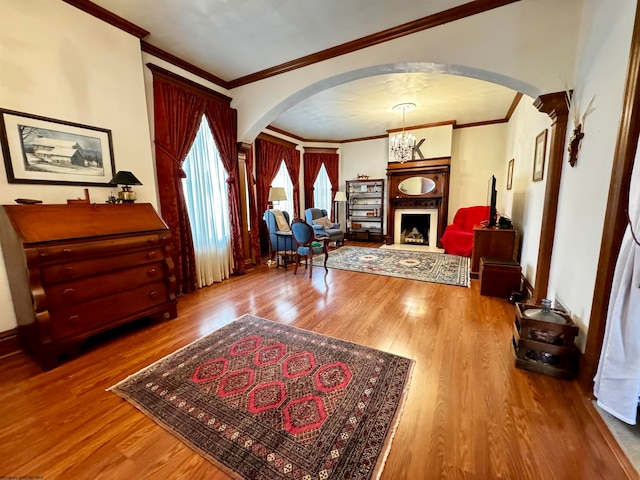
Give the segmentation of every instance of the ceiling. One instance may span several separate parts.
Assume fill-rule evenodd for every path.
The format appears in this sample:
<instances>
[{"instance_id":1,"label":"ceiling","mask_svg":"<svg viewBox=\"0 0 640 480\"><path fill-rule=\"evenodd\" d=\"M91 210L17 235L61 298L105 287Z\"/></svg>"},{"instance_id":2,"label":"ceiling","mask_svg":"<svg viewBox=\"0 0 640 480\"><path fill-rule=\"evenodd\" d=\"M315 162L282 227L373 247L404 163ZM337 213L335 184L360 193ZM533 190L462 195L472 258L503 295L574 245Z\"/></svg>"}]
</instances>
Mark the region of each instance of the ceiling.
<instances>
[{"instance_id":1,"label":"ceiling","mask_svg":"<svg viewBox=\"0 0 640 480\"><path fill-rule=\"evenodd\" d=\"M326 0L320 2L307 0L93 0L94 3L150 32L144 41L184 60L226 81L230 81L354 40L467 3L469 0ZM391 110L394 105L405 102L416 103L416 109L406 115L406 126L448 121L464 124L505 119L517 92L501 86L469 78L441 73L395 73L361 79L328 89L304 100L282 114L272 122L272 126L306 140L345 140L383 135L389 130L402 127L402 114Z\"/></svg>"}]
</instances>

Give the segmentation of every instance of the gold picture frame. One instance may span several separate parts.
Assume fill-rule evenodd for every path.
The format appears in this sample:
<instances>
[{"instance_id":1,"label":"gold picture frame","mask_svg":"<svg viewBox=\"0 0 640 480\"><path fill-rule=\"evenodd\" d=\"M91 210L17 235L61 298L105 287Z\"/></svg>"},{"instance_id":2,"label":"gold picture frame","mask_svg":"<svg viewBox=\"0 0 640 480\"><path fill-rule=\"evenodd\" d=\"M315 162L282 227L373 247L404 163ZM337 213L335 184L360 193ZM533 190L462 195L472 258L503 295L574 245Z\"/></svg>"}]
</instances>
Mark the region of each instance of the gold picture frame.
<instances>
[{"instance_id":1,"label":"gold picture frame","mask_svg":"<svg viewBox=\"0 0 640 480\"><path fill-rule=\"evenodd\" d=\"M535 182L543 180L544 174L544 170L546 153L547 133L547 129L546 129L536 136L535 145L533 168L533 173L532 180Z\"/></svg>"},{"instance_id":2,"label":"gold picture frame","mask_svg":"<svg viewBox=\"0 0 640 480\"><path fill-rule=\"evenodd\" d=\"M512 187L513 178L514 166L514 159L512 159L508 162L507 182L506 189L511 191Z\"/></svg>"}]
</instances>

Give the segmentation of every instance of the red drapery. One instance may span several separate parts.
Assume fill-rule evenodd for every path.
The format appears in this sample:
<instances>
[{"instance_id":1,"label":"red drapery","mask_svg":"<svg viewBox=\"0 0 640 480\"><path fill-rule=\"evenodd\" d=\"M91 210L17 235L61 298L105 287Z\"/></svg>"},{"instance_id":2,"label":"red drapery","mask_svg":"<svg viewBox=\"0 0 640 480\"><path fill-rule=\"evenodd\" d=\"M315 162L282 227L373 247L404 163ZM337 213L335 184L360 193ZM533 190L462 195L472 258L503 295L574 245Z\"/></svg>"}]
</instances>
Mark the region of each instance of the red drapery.
<instances>
[{"instance_id":1,"label":"red drapery","mask_svg":"<svg viewBox=\"0 0 640 480\"><path fill-rule=\"evenodd\" d=\"M299 182L300 170L300 152L294 148L288 148L284 147L284 161L293 185L293 203L294 207L293 218L300 218L299 206L300 204L300 186Z\"/></svg>"},{"instance_id":2,"label":"red drapery","mask_svg":"<svg viewBox=\"0 0 640 480\"><path fill-rule=\"evenodd\" d=\"M314 207L314 185L323 162L323 153L312 153L304 152L304 182L305 204L305 209L312 208Z\"/></svg>"},{"instance_id":3,"label":"red drapery","mask_svg":"<svg viewBox=\"0 0 640 480\"><path fill-rule=\"evenodd\" d=\"M244 258L244 250L241 218L239 177L237 147L237 111L229 106L208 99L205 114L210 125L223 165L227 172L228 196L232 246L234 265L234 273L240 274L245 273Z\"/></svg>"},{"instance_id":4,"label":"red drapery","mask_svg":"<svg viewBox=\"0 0 640 480\"><path fill-rule=\"evenodd\" d=\"M327 158L324 159L324 163L327 174L332 186L331 189L331 199L334 199L337 192L339 188L339 158L338 154L327 154ZM333 215L333 207L332 210L332 217ZM335 218L334 221L338 221Z\"/></svg>"},{"instance_id":5,"label":"red drapery","mask_svg":"<svg viewBox=\"0 0 640 480\"><path fill-rule=\"evenodd\" d=\"M254 168L253 155L253 149L249 148L245 156L245 160L247 179L250 216L250 240L253 253L255 259L259 263L261 256L260 238L259 235L260 214L257 207L255 190L256 186L256 181L253 172Z\"/></svg>"},{"instance_id":6,"label":"red drapery","mask_svg":"<svg viewBox=\"0 0 640 480\"><path fill-rule=\"evenodd\" d=\"M191 92L159 78L154 74L153 80L156 166L161 213L170 230L174 247L172 255L175 266L176 286L176 294L187 293L196 289L196 275L194 250L191 229L186 207L181 179L186 177L182 165L196 136L204 109L204 102Z\"/></svg>"},{"instance_id":7,"label":"red drapery","mask_svg":"<svg viewBox=\"0 0 640 480\"><path fill-rule=\"evenodd\" d=\"M176 266L176 294L189 293L197 288L194 250L191 230L181 180L186 177L182 165L193 143L204 113L208 120L224 166L228 173L230 218L235 273L244 273L244 259L238 176L236 111L230 108L230 99L154 65L148 64L153 73L156 169L161 213L171 232L174 246L172 257Z\"/></svg>"},{"instance_id":8,"label":"red drapery","mask_svg":"<svg viewBox=\"0 0 640 480\"><path fill-rule=\"evenodd\" d=\"M269 241L267 228L262 216L268 207L269 190L272 182L276 175L283 159L281 150L282 146L266 140L258 138L255 142L256 156L256 198L257 210L259 214L259 232L260 242L266 252Z\"/></svg>"},{"instance_id":9,"label":"red drapery","mask_svg":"<svg viewBox=\"0 0 640 480\"><path fill-rule=\"evenodd\" d=\"M305 207L310 208L314 206L314 184L316 180L322 164L324 164L331 186L331 198L333 199L339 187L339 157L337 153L323 153L309 152L304 154L305 168L304 182L305 194ZM333 207L329 215L333 218Z\"/></svg>"}]
</instances>

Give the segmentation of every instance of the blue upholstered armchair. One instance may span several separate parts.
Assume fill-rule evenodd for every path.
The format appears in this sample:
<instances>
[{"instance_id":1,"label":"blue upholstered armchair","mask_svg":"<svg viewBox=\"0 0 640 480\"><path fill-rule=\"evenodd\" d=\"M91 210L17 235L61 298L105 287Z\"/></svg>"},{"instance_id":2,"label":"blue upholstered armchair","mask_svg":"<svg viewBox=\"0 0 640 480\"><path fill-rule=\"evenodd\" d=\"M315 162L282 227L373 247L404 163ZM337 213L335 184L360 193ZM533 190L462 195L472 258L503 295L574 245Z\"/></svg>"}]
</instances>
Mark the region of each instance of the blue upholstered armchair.
<instances>
[{"instance_id":1,"label":"blue upholstered armchair","mask_svg":"<svg viewBox=\"0 0 640 480\"><path fill-rule=\"evenodd\" d=\"M327 211L323 209L311 208L305 210L305 214L306 222L312 226L317 237L329 236L330 240L337 243L335 244L344 243L344 233L341 229L339 223L334 223L329 220L328 219ZM322 225L318 221L326 218L326 225Z\"/></svg>"},{"instance_id":2,"label":"blue upholstered armchair","mask_svg":"<svg viewBox=\"0 0 640 480\"><path fill-rule=\"evenodd\" d=\"M290 229L290 222L289 215L286 211L281 212L286 222L286 227L288 230L281 228L285 225L279 227L273 210L266 210L264 214L264 219L266 223L269 233L270 248L272 257L279 252L295 251L295 244Z\"/></svg>"}]
</instances>

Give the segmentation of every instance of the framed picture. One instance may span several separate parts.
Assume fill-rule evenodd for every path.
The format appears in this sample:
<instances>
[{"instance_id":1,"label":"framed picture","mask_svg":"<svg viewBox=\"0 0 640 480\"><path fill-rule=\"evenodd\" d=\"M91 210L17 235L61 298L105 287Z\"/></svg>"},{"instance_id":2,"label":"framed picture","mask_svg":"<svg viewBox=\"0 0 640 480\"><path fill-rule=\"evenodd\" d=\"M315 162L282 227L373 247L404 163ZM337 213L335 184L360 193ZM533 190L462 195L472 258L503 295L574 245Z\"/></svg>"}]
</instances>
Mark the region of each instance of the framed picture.
<instances>
[{"instance_id":1,"label":"framed picture","mask_svg":"<svg viewBox=\"0 0 640 480\"><path fill-rule=\"evenodd\" d=\"M545 162L546 147L547 133L546 129L537 135L535 143L535 149L533 167L533 174L532 181L541 181L543 178Z\"/></svg>"},{"instance_id":2,"label":"framed picture","mask_svg":"<svg viewBox=\"0 0 640 480\"><path fill-rule=\"evenodd\" d=\"M0 109L0 141L5 164L8 183L108 186L115 173L111 132L110 130L8 110Z\"/></svg>"},{"instance_id":3,"label":"framed picture","mask_svg":"<svg viewBox=\"0 0 640 480\"><path fill-rule=\"evenodd\" d=\"M512 187L513 176L514 166L514 159L512 159L508 162L507 182L506 189L511 191Z\"/></svg>"}]
</instances>

